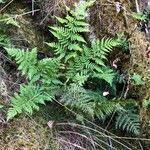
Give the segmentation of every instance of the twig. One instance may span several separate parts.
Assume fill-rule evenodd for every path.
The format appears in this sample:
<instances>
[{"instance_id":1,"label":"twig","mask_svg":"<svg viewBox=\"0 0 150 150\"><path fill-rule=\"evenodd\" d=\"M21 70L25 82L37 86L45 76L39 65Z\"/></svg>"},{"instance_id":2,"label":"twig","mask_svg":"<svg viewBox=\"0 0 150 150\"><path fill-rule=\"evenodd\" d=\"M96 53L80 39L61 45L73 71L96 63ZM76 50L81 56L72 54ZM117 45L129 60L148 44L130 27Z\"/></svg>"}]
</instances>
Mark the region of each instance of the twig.
<instances>
[{"instance_id":1,"label":"twig","mask_svg":"<svg viewBox=\"0 0 150 150\"><path fill-rule=\"evenodd\" d=\"M0 13L13 2L15 0L12 0L4 6L0 11Z\"/></svg>"},{"instance_id":2,"label":"twig","mask_svg":"<svg viewBox=\"0 0 150 150\"><path fill-rule=\"evenodd\" d=\"M0 22L5 21L7 21L11 19L16 19L17 17L26 15L32 13L33 11L28 11L30 12L25 12L27 13L13 15L13 16L5 19L1 19ZM34 12L40 11L40 9L36 9L35 11L34 9Z\"/></svg>"},{"instance_id":3,"label":"twig","mask_svg":"<svg viewBox=\"0 0 150 150\"><path fill-rule=\"evenodd\" d=\"M77 133L79 132L69 131L59 131L59 133L68 134L73 134L77 135L86 139L92 143L93 143L93 140L85 135L83 134ZM101 147L98 143L94 141L94 144L100 147ZM104 142L104 144L106 144L108 147L109 145L107 145L107 143Z\"/></svg>"},{"instance_id":4,"label":"twig","mask_svg":"<svg viewBox=\"0 0 150 150\"><path fill-rule=\"evenodd\" d=\"M69 133L78 135L85 138L90 141L92 142L90 143L94 142L94 144L100 147L100 146L97 142L93 141L94 140L90 138L83 134L77 133L79 132L69 131L59 131L59 133ZM95 136L93 136L94 138L102 143L107 146L113 148L111 149L117 150L115 147L111 146L99 138L98 138Z\"/></svg>"},{"instance_id":5,"label":"twig","mask_svg":"<svg viewBox=\"0 0 150 150\"><path fill-rule=\"evenodd\" d=\"M142 145L140 141L137 143L139 143L141 150L144 150Z\"/></svg>"},{"instance_id":6,"label":"twig","mask_svg":"<svg viewBox=\"0 0 150 150\"><path fill-rule=\"evenodd\" d=\"M12 64L14 64L14 62L1 52L0 51L0 55L2 55L2 57L3 57L9 62Z\"/></svg>"},{"instance_id":7,"label":"twig","mask_svg":"<svg viewBox=\"0 0 150 150\"><path fill-rule=\"evenodd\" d=\"M126 137L116 136L112 136L104 134L101 132L92 128L79 124L75 123L70 123L64 122L66 123L56 123L57 126L63 125L61 126L68 125L76 127L86 128L97 133L101 135L101 137L110 137L115 139L119 139L134 140L149 141L150 141L150 137L149 139L145 138L138 138L134 137L136 138L132 137Z\"/></svg>"},{"instance_id":8,"label":"twig","mask_svg":"<svg viewBox=\"0 0 150 150\"><path fill-rule=\"evenodd\" d=\"M63 142L64 143L69 144L77 148L82 150L86 150L86 149L78 145L65 140L61 139L59 139L59 142Z\"/></svg>"},{"instance_id":9,"label":"twig","mask_svg":"<svg viewBox=\"0 0 150 150\"><path fill-rule=\"evenodd\" d=\"M136 8L138 14L140 12L139 3L138 5L138 0L135 0Z\"/></svg>"},{"instance_id":10,"label":"twig","mask_svg":"<svg viewBox=\"0 0 150 150\"><path fill-rule=\"evenodd\" d=\"M34 0L32 0L32 16L34 16Z\"/></svg>"},{"instance_id":11,"label":"twig","mask_svg":"<svg viewBox=\"0 0 150 150\"><path fill-rule=\"evenodd\" d=\"M131 79L129 75L127 82L127 86L124 96L125 100L126 99L129 89L130 85L130 81Z\"/></svg>"},{"instance_id":12,"label":"twig","mask_svg":"<svg viewBox=\"0 0 150 150\"><path fill-rule=\"evenodd\" d=\"M122 145L124 147L129 150L133 150L119 141L115 140L115 137L117 138L117 136L112 136L107 135L104 133L89 127L82 125L74 123L58 123L55 125L64 125L62 126L66 125L70 125L80 127L85 129L85 128L95 132L99 134L100 136L98 137L102 136L100 137L106 137L111 139L118 144Z\"/></svg>"},{"instance_id":13,"label":"twig","mask_svg":"<svg viewBox=\"0 0 150 150\"><path fill-rule=\"evenodd\" d=\"M113 146L112 143L111 138L108 138L109 150L112 150Z\"/></svg>"},{"instance_id":14,"label":"twig","mask_svg":"<svg viewBox=\"0 0 150 150\"><path fill-rule=\"evenodd\" d=\"M109 122L108 123L105 129L107 130L107 128L108 128L110 124L113 119L114 116L116 112L116 110L115 110L112 115Z\"/></svg>"}]
</instances>

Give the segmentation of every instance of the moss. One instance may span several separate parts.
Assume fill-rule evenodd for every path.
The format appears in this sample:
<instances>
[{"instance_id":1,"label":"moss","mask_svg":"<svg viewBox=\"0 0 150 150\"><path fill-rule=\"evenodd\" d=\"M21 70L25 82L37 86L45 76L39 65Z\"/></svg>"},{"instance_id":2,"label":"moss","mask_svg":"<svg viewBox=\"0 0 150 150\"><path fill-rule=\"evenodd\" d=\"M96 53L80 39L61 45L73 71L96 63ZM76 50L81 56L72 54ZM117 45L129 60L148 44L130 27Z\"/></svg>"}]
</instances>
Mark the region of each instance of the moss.
<instances>
[{"instance_id":1,"label":"moss","mask_svg":"<svg viewBox=\"0 0 150 150\"><path fill-rule=\"evenodd\" d=\"M41 52L44 48L45 50L45 45L42 43L44 43L43 38L43 33L41 32L40 31L35 22L34 23L32 17L31 13L29 13L31 10L31 6L29 5L24 1L21 2L16 0L5 9L4 10L3 14L7 14L11 17L12 16L16 16L16 18L15 18L17 22L20 27L21 28L14 27L13 28L11 24L9 29L8 27L8 32L11 36L11 40L16 47L24 48L25 47L37 47ZM29 14L26 14L27 13ZM20 16L17 16L18 15Z\"/></svg>"},{"instance_id":2,"label":"moss","mask_svg":"<svg viewBox=\"0 0 150 150\"><path fill-rule=\"evenodd\" d=\"M134 29L135 28L135 24L137 21L129 15L128 15L131 11L131 7L134 5L130 2L132 1L125 1L121 0L120 2L121 4L121 8L119 12L117 12L116 3L112 1L102 0L101 1L97 1L93 7L91 8L90 15L90 22L93 27L94 31L95 32L97 37L103 37L107 35L114 36L116 33L123 32L130 34Z\"/></svg>"},{"instance_id":3,"label":"moss","mask_svg":"<svg viewBox=\"0 0 150 150\"><path fill-rule=\"evenodd\" d=\"M37 149L41 150L45 149L46 150L58 150L60 149L60 145L56 136L57 134L54 126L51 127L53 128L48 127L47 123L50 121L54 122L55 126L55 122L59 122L63 121L70 119L74 119L69 115L71 114L66 115L65 110L59 106L55 104L48 104L45 106L41 106L39 111L34 113L32 116L22 115L18 116L20 117L15 119L7 123L0 124L0 144L3 148L0 150L13 150L18 149L25 150L23 149L32 150L37 150Z\"/></svg>"},{"instance_id":4,"label":"moss","mask_svg":"<svg viewBox=\"0 0 150 150\"><path fill-rule=\"evenodd\" d=\"M146 107L145 108L142 104L144 99L146 98L150 98L150 60L149 56L145 55L148 46L150 42L145 33L139 32L141 31L136 30L132 35L130 38L130 61L128 64L127 69L130 74L132 74L135 72L141 75L143 79L145 82L145 84L140 86L131 86L130 89L130 93L131 93L137 97L137 101L139 102L140 113L140 117L143 124L142 127L142 136L146 138L150 135L149 131L150 129L150 108ZM144 142L145 146L148 146L146 142Z\"/></svg>"},{"instance_id":5,"label":"moss","mask_svg":"<svg viewBox=\"0 0 150 150\"><path fill-rule=\"evenodd\" d=\"M36 118L30 119L29 117L25 116L20 118L19 118L9 123L7 128L3 128L3 130L0 130L0 140L1 150L12 150L19 149L23 150L24 149L33 150L42 149L40 150L47 149L58 150L59 146L59 144L54 140L54 136L52 132L52 129L48 128L46 124L42 124L44 122L46 122L40 118ZM37 120L38 122L38 123L36 122ZM41 124L39 124L40 122Z\"/></svg>"}]
</instances>

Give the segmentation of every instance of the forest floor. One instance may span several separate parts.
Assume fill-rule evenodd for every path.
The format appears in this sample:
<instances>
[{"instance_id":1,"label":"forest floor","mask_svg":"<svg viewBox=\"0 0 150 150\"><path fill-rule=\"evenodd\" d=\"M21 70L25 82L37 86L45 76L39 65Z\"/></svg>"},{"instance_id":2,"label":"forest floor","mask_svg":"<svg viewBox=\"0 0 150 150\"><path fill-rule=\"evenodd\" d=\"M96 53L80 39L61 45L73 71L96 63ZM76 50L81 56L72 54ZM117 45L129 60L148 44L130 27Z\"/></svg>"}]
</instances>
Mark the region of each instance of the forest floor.
<instances>
[{"instance_id":1,"label":"forest floor","mask_svg":"<svg viewBox=\"0 0 150 150\"><path fill-rule=\"evenodd\" d=\"M96 144L100 140L101 145L99 147L110 150L112 149L123 150L150 150L150 108L140 108L140 117L143 122L142 127L142 134L138 137L134 137L121 131L116 132L112 130L109 132L105 131L105 126L99 127L97 126L102 122L94 122L87 120L86 124L83 125L71 123L75 120L71 112L67 112L65 108L58 104L48 104L42 109L43 105L39 112L35 112L32 117L26 114L23 115L8 122L6 120L6 113L10 103L9 99L19 88L20 84L25 82L26 80L17 69L17 65L7 55L0 44L0 104L5 105L5 109L0 109L0 150L78 150L96 150ZM120 72L131 72L129 73L137 72L147 81L145 85L137 87L131 86L128 92L141 104L146 94L147 98L150 94L150 60L149 56L150 48L150 22L142 22L128 15L132 10L136 10L137 8L135 1L124 0L114 1L104 0L98 1L89 9L90 16L89 18L92 31L96 37L101 38L107 36L113 36L117 33L124 32L129 37L130 45L129 44L130 54L122 53L118 48L114 53L110 54L109 58L111 62L117 59L121 60L117 66L121 66ZM15 18L16 22L11 22L5 32L9 35L11 42L19 48L29 48L38 47L38 57L41 58L48 56L52 56L52 52L50 52L44 42L53 39L48 30L48 25L52 25L55 23L54 16L63 16L65 13L65 5L72 7L76 0L66 0L62 2L61 0L42 0L36 3L30 0L22 0L21 2L16 0L6 0L4 4L0 2L0 21L3 20L4 15ZM142 11L147 3L144 1L140 0L139 7ZM5 29L1 28L0 32ZM143 27L146 23L147 27ZM90 35L86 35L88 39ZM88 138L84 133L88 134ZM122 4L119 7L118 4Z\"/></svg>"}]
</instances>

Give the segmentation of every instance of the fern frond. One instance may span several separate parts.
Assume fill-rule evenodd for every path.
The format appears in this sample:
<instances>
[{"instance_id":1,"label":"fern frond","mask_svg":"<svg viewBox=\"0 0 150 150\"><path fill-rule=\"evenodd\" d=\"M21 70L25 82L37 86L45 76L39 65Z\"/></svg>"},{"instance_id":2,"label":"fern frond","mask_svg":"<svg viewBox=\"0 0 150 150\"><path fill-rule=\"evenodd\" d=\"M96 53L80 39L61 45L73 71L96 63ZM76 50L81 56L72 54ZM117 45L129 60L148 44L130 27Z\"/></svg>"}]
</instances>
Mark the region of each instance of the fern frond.
<instances>
[{"instance_id":1,"label":"fern frond","mask_svg":"<svg viewBox=\"0 0 150 150\"><path fill-rule=\"evenodd\" d=\"M9 37L4 34L5 33L0 33L1 34L0 39L0 45L5 46L10 46L11 44L10 39L8 38Z\"/></svg>"},{"instance_id":2,"label":"fern frond","mask_svg":"<svg viewBox=\"0 0 150 150\"><path fill-rule=\"evenodd\" d=\"M103 79L104 80L112 86L113 80L115 78L116 74L113 70L107 67L101 67L101 69L99 70L95 70L98 72L94 72L93 77L98 77L96 78Z\"/></svg>"},{"instance_id":3,"label":"fern frond","mask_svg":"<svg viewBox=\"0 0 150 150\"><path fill-rule=\"evenodd\" d=\"M85 32L89 32L89 24L84 21L87 8L88 7L90 2L84 2L75 7L75 9L71 11L70 12L64 19L59 17L56 17L56 18L60 23L63 26L54 27L50 27L50 32L57 38L58 42L54 43L47 43L50 47L54 48L55 54L58 55L69 57L69 54L71 50L73 53L77 53L82 51L82 44L86 43L85 39L80 35ZM62 57L61 57L62 59L64 58ZM68 60L70 59L65 59Z\"/></svg>"},{"instance_id":4,"label":"fern frond","mask_svg":"<svg viewBox=\"0 0 150 150\"><path fill-rule=\"evenodd\" d=\"M61 18L57 16L55 16L58 21L62 24L67 23L67 20L63 18Z\"/></svg>"},{"instance_id":5,"label":"fern frond","mask_svg":"<svg viewBox=\"0 0 150 150\"><path fill-rule=\"evenodd\" d=\"M78 51L82 52L82 48L78 45L80 44L74 43L72 45L71 43L68 47L68 49L72 51L72 50L77 51Z\"/></svg>"},{"instance_id":6,"label":"fern frond","mask_svg":"<svg viewBox=\"0 0 150 150\"><path fill-rule=\"evenodd\" d=\"M44 74L50 75L49 76L49 78L52 78L50 77L55 76L58 70L58 67L61 67L58 65L61 65L58 59L52 58L46 58L44 59L39 61L38 64L39 69L41 72L39 73Z\"/></svg>"},{"instance_id":7,"label":"fern frond","mask_svg":"<svg viewBox=\"0 0 150 150\"><path fill-rule=\"evenodd\" d=\"M65 106L69 106L71 109L75 109L82 112L83 113L84 113L91 116L92 118L94 115L94 103L91 102L91 97L86 94L86 90L79 86L75 84L71 84L73 85L69 86L62 96L60 100Z\"/></svg>"},{"instance_id":8,"label":"fern frond","mask_svg":"<svg viewBox=\"0 0 150 150\"><path fill-rule=\"evenodd\" d=\"M27 48L26 52L25 50L22 50L14 48L6 48L5 46L5 48L7 52L11 57L15 57L16 63L20 65L19 66L18 69L21 70L21 71L23 75L27 75L30 81L33 77L35 76L33 75L36 75L38 71L36 66L37 64L37 49L35 48L33 48L30 52Z\"/></svg>"},{"instance_id":9,"label":"fern frond","mask_svg":"<svg viewBox=\"0 0 150 150\"><path fill-rule=\"evenodd\" d=\"M78 34L72 35L73 34L70 35L71 41L76 41L86 43L86 42L83 37Z\"/></svg>"},{"instance_id":10,"label":"fern frond","mask_svg":"<svg viewBox=\"0 0 150 150\"><path fill-rule=\"evenodd\" d=\"M52 81L53 83L54 78L55 80L59 77L59 73L58 72L62 65L60 63L58 59L52 58L46 58L44 59L39 61L38 63L38 67L39 73L41 77L41 79L43 83L48 83L49 85Z\"/></svg>"},{"instance_id":11,"label":"fern frond","mask_svg":"<svg viewBox=\"0 0 150 150\"><path fill-rule=\"evenodd\" d=\"M120 45L120 42L116 42L116 40L114 39L109 39L111 38L105 39L104 38L101 40L93 40L91 46L91 48L86 47L88 46L83 46L83 50L81 51L81 55L80 55L74 59L74 63L71 62L68 68L67 77L69 79L73 78L77 75L75 74L82 74L83 76L96 77L107 82L111 85L112 85L114 77L116 75L113 70L108 67L106 67L105 60L107 60L107 54L111 51L114 46Z\"/></svg>"},{"instance_id":12,"label":"fern frond","mask_svg":"<svg viewBox=\"0 0 150 150\"><path fill-rule=\"evenodd\" d=\"M21 85L19 93L15 93L13 97L11 99L11 108L9 108L7 116L7 119L11 119L12 118L18 114L23 113L21 112L26 112L30 114L32 114L34 109L38 110L39 108L38 104L45 104L44 101L47 100L48 96L47 98L46 95L43 94L43 88L40 87L36 85Z\"/></svg>"},{"instance_id":13,"label":"fern frond","mask_svg":"<svg viewBox=\"0 0 150 150\"><path fill-rule=\"evenodd\" d=\"M101 40L97 39L93 40L91 44L92 49L94 56L95 56L101 59L107 59L107 57L106 57L109 52L111 52L114 47L119 46L121 45L120 41L116 40L118 39L110 38L102 38Z\"/></svg>"},{"instance_id":14,"label":"fern frond","mask_svg":"<svg viewBox=\"0 0 150 150\"><path fill-rule=\"evenodd\" d=\"M68 106L72 109L77 110L75 111L80 113L79 114L91 117L97 116L98 118L103 119L110 115L116 108L118 106L119 108L119 102L117 101L108 101L107 99L96 92L91 91L87 90L86 90L82 87L76 84L71 84L73 85L69 86L62 96L60 101L66 106Z\"/></svg>"},{"instance_id":15,"label":"fern frond","mask_svg":"<svg viewBox=\"0 0 150 150\"><path fill-rule=\"evenodd\" d=\"M119 129L117 128L124 130L128 131L126 132L134 133L135 135L139 135L140 131L140 125L141 127L140 122L140 120L138 115L129 111L124 110L123 112L119 112L116 120L116 128Z\"/></svg>"},{"instance_id":16,"label":"fern frond","mask_svg":"<svg viewBox=\"0 0 150 150\"><path fill-rule=\"evenodd\" d=\"M116 109L118 105L119 107L119 103L117 102L115 102L111 101L113 102L106 100L108 101L102 101L97 103L95 108L95 112L94 110L96 116L100 119L104 120L107 116L110 116Z\"/></svg>"}]
</instances>

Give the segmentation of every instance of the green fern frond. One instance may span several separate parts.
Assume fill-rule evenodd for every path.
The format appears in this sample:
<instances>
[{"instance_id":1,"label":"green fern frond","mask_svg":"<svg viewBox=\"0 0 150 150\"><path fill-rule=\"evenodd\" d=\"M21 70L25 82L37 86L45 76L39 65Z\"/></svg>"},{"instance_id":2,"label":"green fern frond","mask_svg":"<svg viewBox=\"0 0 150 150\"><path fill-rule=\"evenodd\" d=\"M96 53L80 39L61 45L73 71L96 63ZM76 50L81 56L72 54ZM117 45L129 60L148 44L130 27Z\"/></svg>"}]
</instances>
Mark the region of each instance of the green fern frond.
<instances>
[{"instance_id":1,"label":"green fern frond","mask_svg":"<svg viewBox=\"0 0 150 150\"><path fill-rule=\"evenodd\" d=\"M51 84L49 83L53 82L54 78L56 80L59 76L59 72L58 74L59 69L63 67L62 64L60 64L59 60L54 58L46 58L44 59L39 61L38 64L38 69L41 79L43 83L46 83Z\"/></svg>"},{"instance_id":2,"label":"green fern frond","mask_svg":"<svg viewBox=\"0 0 150 150\"><path fill-rule=\"evenodd\" d=\"M118 105L118 107L120 106L118 101L108 101L106 98L99 94L99 93L87 90L86 90L82 87L76 84L71 84L73 85L69 86L62 96L61 98L61 102L66 106L68 106L75 111L82 115L85 114L85 116L93 117L96 116L101 119L103 119L110 115L116 108Z\"/></svg>"},{"instance_id":3,"label":"green fern frond","mask_svg":"<svg viewBox=\"0 0 150 150\"><path fill-rule=\"evenodd\" d=\"M111 115L117 108L117 107L121 107L119 106L119 102L114 101L110 101L106 100L108 101L101 101L97 103L96 104L95 110L94 111L96 116L100 119L104 120L106 117Z\"/></svg>"},{"instance_id":4,"label":"green fern frond","mask_svg":"<svg viewBox=\"0 0 150 150\"><path fill-rule=\"evenodd\" d=\"M62 82L58 79L60 75L59 70L60 69L64 69L63 63L62 65L59 60L60 59L50 58L46 58L44 59L39 61L38 64L38 69L39 73L38 74L40 75L40 79L44 85L45 86L47 85L52 86L53 84L56 85L54 84L59 85L57 84L61 85L62 85Z\"/></svg>"},{"instance_id":5,"label":"green fern frond","mask_svg":"<svg viewBox=\"0 0 150 150\"><path fill-rule=\"evenodd\" d=\"M113 70L107 67L103 67L99 70L97 70L97 72L93 74L93 77L98 77L96 78L103 79L104 80L112 86L113 80L115 78L116 74Z\"/></svg>"},{"instance_id":6,"label":"green fern frond","mask_svg":"<svg viewBox=\"0 0 150 150\"><path fill-rule=\"evenodd\" d=\"M34 76L36 73L37 75L37 71L38 71L36 66L37 64L37 49L35 48L30 51L27 48L26 52L25 50L22 50L14 48L6 48L5 46L5 49L7 52L11 57L15 57L16 63L20 65L19 66L18 69L21 70L21 71L23 75L27 75L30 81Z\"/></svg>"},{"instance_id":7,"label":"green fern frond","mask_svg":"<svg viewBox=\"0 0 150 150\"><path fill-rule=\"evenodd\" d=\"M71 41L76 41L86 43L86 42L83 37L78 34L74 34L76 35L70 35Z\"/></svg>"},{"instance_id":8,"label":"green fern frond","mask_svg":"<svg viewBox=\"0 0 150 150\"><path fill-rule=\"evenodd\" d=\"M21 85L19 93L15 93L13 97L11 99L11 109L10 107L8 111L7 118L8 120L12 118L18 114L23 113L21 112L26 112L30 114L32 114L34 109L38 110L39 108L38 104L45 104L44 101L47 100L48 96L47 98L46 95L43 94L43 88L40 87L36 85Z\"/></svg>"},{"instance_id":9,"label":"green fern frond","mask_svg":"<svg viewBox=\"0 0 150 150\"><path fill-rule=\"evenodd\" d=\"M72 45L71 43L68 47L68 49L72 51L72 50L77 51L78 51L82 52L82 48L78 45L80 44L74 43Z\"/></svg>"},{"instance_id":10,"label":"green fern frond","mask_svg":"<svg viewBox=\"0 0 150 150\"><path fill-rule=\"evenodd\" d=\"M116 124L116 128L119 129L117 128L124 130L128 131L126 132L134 133L135 135L139 135L140 131L140 125L141 127L140 122L140 120L138 115L129 111L124 110L123 112L119 112L117 117Z\"/></svg>"},{"instance_id":11,"label":"green fern frond","mask_svg":"<svg viewBox=\"0 0 150 150\"><path fill-rule=\"evenodd\" d=\"M71 84L73 85L69 86L62 96L60 100L65 106L69 106L71 109L75 109L82 112L83 113L84 113L91 116L92 118L94 115L94 103L91 102L91 97L86 94L86 90L79 86L75 84Z\"/></svg>"},{"instance_id":12,"label":"green fern frond","mask_svg":"<svg viewBox=\"0 0 150 150\"><path fill-rule=\"evenodd\" d=\"M85 18L87 14L87 8L92 5L94 1L80 3L76 6L74 10L68 12L68 14L65 18L55 17L60 24L60 26L50 27L50 31L56 39L56 41L47 44L50 48L54 50L54 58L44 58L41 60L37 60L37 49L32 49L31 51L27 50L23 50L12 48L5 48L9 55L16 58L15 59L19 66L19 70L28 77L29 81L28 85L22 85L19 92L15 94L11 99L11 107L8 112L7 118L10 119L20 113L25 112L32 114L34 109L37 110L39 109L39 104L44 104L45 100L51 100L56 97L60 98L60 102L72 109L75 112L77 112L78 116L87 116L93 119L95 117L99 118L103 120L108 116L109 116L118 108L122 108L122 102L115 100L109 100L102 95L103 91L93 91L85 89L84 86L88 79L95 81L95 79L99 81L104 80L111 85L113 83L115 75L114 71L107 66L107 55L112 51L114 47L122 45L120 38L103 38L100 40L96 39L92 41L93 42L88 44L84 38L83 33L89 32L89 24L85 22ZM129 127L131 128L129 124L124 127L125 128ZM122 122L120 126L118 127L122 126Z\"/></svg>"},{"instance_id":13,"label":"green fern frond","mask_svg":"<svg viewBox=\"0 0 150 150\"><path fill-rule=\"evenodd\" d=\"M108 67L106 67L105 60L107 60L107 54L111 51L114 46L117 46L121 44L120 42L116 42L116 40L114 39L109 39L111 38L105 39L104 38L101 40L93 40L91 46L91 48L89 48L85 46L83 46L83 49L80 56L74 58L74 63L71 62L68 68L67 77L69 79L73 78L77 75L75 74L82 74L83 76L96 77L107 82L111 85L112 85L114 77L116 75L113 70Z\"/></svg>"},{"instance_id":14,"label":"green fern frond","mask_svg":"<svg viewBox=\"0 0 150 150\"><path fill-rule=\"evenodd\" d=\"M100 40L96 39L92 41L91 45L93 52L94 56L96 56L101 59L107 59L107 57L106 57L108 53L110 53L114 47L119 46L121 45L120 41L116 40L118 39L110 38L103 38Z\"/></svg>"},{"instance_id":15,"label":"green fern frond","mask_svg":"<svg viewBox=\"0 0 150 150\"><path fill-rule=\"evenodd\" d=\"M0 32L1 36L0 37L0 45L5 46L10 46L11 45L10 38L8 38L8 36L3 33Z\"/></svg>"},{"instance_id":16,"label":"green fern frond","mask_svg":"<svg viewBox=\"0 0 150 150\"><path fill-rule=\"evenodd\" d=\"M96 0L91 0L87 2L83 1L85 2L80 2L75 4L75 9L69 12L77 19L80 20L84 20L87 15L87 8L88 8L93 5L93 4L95 1Z\"/></svg>"},{"instance_id":17,"label":"green fern frond","mask_svg":"<svg viewBox=\"0 0 150 150\"><path fill-rule=\"evenodd\" d=\"M56 55L61 55L63 59L64 55L65 57L66 52L65 48L59 43L52 42L50 43L46 43L49 47L54 49Z\"/></svg>"},{"instance_id":18,"label":"green fern frond","mask_svg":"<svg viewBox=\"0 0 150 150\"><path fill-rule=\"evenodd\" d=\"M85 75L81 73L81 74L78 73L74 76L73 81L73 82L81 86L85 85L84 84L87 80L89 76L87 75Z\"/></svg>"},{"instance_id":19,"label":"green fern frond","mask_svg":"<svg viewBox=\"0 0 150 150\"><path fill-rule=\"evenodd\" d=\"M89 24L84 21L87 8L90 5L88 4L93 4L89 2L84 2L75 7L75 9L71 11L70 12L64 19L59 17L56 17L56 18L62 26L54 27L50 27L50 32L57 38L58 42L52 43L47 43L50 47L54 49L56 55L60 55L64 57L69 57L68 54L71 50L73 52L77 52L77 53L82 51L82 44L86 43L85 39L81 35L82 33L89 32ZM77 7L79 8L76 8Z\"/></svg>"},{"instance_id":20,"label":"green fern frond","mask_svg":"<svg viewBox=\"0 0 150 150\"><path fill-rule=\"evenodd\" d=\"M62 24L67 23L67 20L63 18L61 18L57 16L55 16L58 21Z\"/></svg>"}]
</instances>

